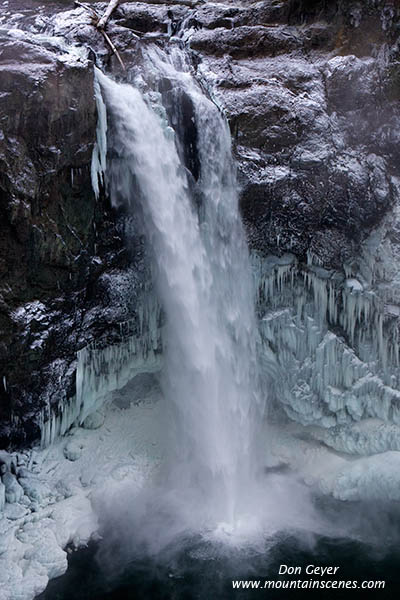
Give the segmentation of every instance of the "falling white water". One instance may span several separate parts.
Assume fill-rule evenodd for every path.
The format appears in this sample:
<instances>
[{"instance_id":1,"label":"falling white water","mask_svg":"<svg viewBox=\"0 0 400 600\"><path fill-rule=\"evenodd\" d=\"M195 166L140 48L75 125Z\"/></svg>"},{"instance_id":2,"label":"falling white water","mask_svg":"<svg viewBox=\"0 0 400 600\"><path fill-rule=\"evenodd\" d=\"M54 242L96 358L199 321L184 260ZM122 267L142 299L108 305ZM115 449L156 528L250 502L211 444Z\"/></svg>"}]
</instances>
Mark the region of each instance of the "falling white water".
<instances>
[{"instance_id":1,"label":"falling white water","mask_svg":"<svg viewBox=\"0 0 400 600\"><path fill-rule=\"evenodd\" d=\"M152 102L132 85L115 83L101 73L97 74L107 109L110 129L108 143L110 154L107 176L112 201L116 204L138 202L143 213L147 238L156 265L158 290L166 315L164 392L169 410L170 454L168 458L167 485L172 494L191 498L196 507L197 526L210 529L222 528L233 529L251 514L252 484L257 476L255 441L265 408L258 387L256 352L256 329L249 258L238 209L237 186L232 161L229 129L218 109L203 93L188 73L176 72L172 65L161 62L154 54L150 59L163 76L175 77L173 84L183 86L193 103L198 134L197 142L201 171L199 183L202 207L198 210L189 191L186 171L179 156L174 132L168 124L158 96L152 93Z\"/></svg>"}]
</instances>

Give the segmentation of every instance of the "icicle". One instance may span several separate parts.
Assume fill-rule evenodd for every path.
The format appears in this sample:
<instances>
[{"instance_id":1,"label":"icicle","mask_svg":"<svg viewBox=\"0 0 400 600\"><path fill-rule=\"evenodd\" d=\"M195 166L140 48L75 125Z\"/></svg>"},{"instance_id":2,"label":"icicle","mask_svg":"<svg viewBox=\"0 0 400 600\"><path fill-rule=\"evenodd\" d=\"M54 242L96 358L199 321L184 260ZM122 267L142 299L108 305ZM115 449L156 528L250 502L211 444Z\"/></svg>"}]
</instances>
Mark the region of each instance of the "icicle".
<instances>
[{"instance_id":1,"label":"icicle","mask_svg":"<svg viewBox=\"0 0 400 600\"><path fill-rule=\"evenodd\" d=\"M100 408L111 392L122 387L138 373L159 371L161 367L161 347L160 332L158 328L159 318L159 307L154 304L150 307L150 313L142 306L140 310L140 332L138 337L132 335L123 339L120 343L100 349L89 346L78 352L77 380L77 393L76 402L80 407L79 422L83 421L89 414ZM129 330L129 324L121 324L120 331Z\"/></svg>"},{"instance_id":2,"label":"icicle","mask_svg":"<svg viewBox=\"0 0 400 600\"><path fill-rule=\"evenodd\" d=\"M271 270L270 259L259 260L256 266L259 287L263 287L264 293L258 295L262 317L260 329L265 355L272 356L279 366L279 391L277 400L283 405L289 417L305 425L318 424L323 427L330 427L370 417L400 422L400 411L398 407L400 375L398 368L400 362L397 320L387 323L384 318L384 305L374 292L366 291L360 281L355 279L350 266L346 267L346 280L336 274L331 275L316 265L314 257L309 253L307 270L294 264L289 277L275 264ZM329 330L330 326L342 328L347 337L349 346L337 334Z\"/></svg>"},{"instance_id":3,"label":"icicle","mask_svg":"<svg viewBox=\"0 0 400 600\"><path fill-rule=\"evenodd\" d=\"M87 416L102 407L114 390L120 389L125 385L136 375L140 373L160 371L162 364L161 348L160 307L155 297L151 293L141 301L138 317L119 324L120 341L110 346L100 347L96 341L77 352L76 389L78 393L67 401L62 400L56 408L50 411L47 405L43 410L40 418L41 438L41 446L46 447L52 444L54 440L66 433L74 423L82 423ZM138 329L138 319L140 323Z\"/></svg>"},{"instance_id":4,"label":"icicle","mask_svg":"<svg viewBox=\"0 0 400 600\"><path fill-rule=\"evenodd\" d=\"M96 132L96 141L93 149L91 167L91 176L92 186L96 199L99 197L99 181L103 186L105 182L107 147L107 116L106 107L102 97L96 69L95 67L94 74L94 91L98 118Z\"/></svg>"}]
</instances>

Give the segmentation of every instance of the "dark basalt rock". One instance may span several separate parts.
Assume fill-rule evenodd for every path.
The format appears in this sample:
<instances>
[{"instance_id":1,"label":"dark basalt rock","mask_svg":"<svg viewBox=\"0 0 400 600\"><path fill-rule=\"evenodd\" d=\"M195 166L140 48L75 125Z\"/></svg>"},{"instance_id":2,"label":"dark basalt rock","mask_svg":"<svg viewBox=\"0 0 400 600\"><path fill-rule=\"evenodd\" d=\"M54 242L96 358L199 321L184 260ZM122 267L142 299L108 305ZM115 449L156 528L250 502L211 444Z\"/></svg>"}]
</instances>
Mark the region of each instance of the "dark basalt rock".
<instances>
[{"instance_id":1,"label":"dark basalt rock","mask_svg":"<svg viewBox=\"0 0 400 600\"><path fill-rule=\"evenodd\" d=\"M324 268L339 269L357 254L361 242L398 200L398 166L400 158L400 86L399 53L400 3L396 0L248 0L241 2L168 2L154 1L121 3L107 29L127 66L140 59L140 44L187 44L194 67L201 84L210 86L229 119L238 167L241 207L251 249L265 255L291 252L303 261L310 250ZM83 8L62 16L74 6L67 0L46 3L16 0L0 19L0 191L0 445L25 444L38 436L37 414L45 401L53 404L74 393L75 351L100 334L112 339L116 322L134 315L136 292L147 278L146 259L140 235L134 248L126 249L123 239L124 215L113 212L103 192L97 202L91 189L90 164L96 125L92 61L66 58L61 48L35 34L48 33L91 49L91 54L121 76L117 63ZM182 113L175 113L183 160L195 180L199 176L195 126L191 119L192 108L187 98L177 98L167 80L161 88L167 109L178 102ZM119 284L130 288L129 302L115 296ZM101 13L106 3L90 3Z\"/></svg>"},{"instance_id":2,"label":"dark basalt rock","mask_svg":"<svg viewBox=\"0 0 400 600\"><path fill-rule=\"evenodd\" d=\"M230 28L212 28L209 6L203 9L207 17L190 39L191 48L198 54L202 76L214 84L217 97L228 115L237 155L241 185L241 208L249 236L250 247L263 254L292 252L304 261L308 250L321 249L320 240L325 237L331 241L319 257L326 268L341 268L345 259L357 253L358 245L398 198L396 175L399 156L397 139L399 108L395 100L399 91L397 74L398 52L396 40L399 32L399 4L394 2L334 2L294 0L290 2L249 2L233 14Z\"/></svg>"},{"instance_id":3,"label":"dark basalt rock","mask_svg":"<svg viewBox=\"0 0 400 600\"><path fill-rule=\"evenodd\" d=\"M178 149L183 163L186 167L196 182L200 175L200 163L198 154L197 141L198 136L193 103L188 94L178 88L175 88L173 82L165 78L160 81L159 90L162 95L163 104L167 112L168 118L177 134Z\"/></svg>"},{"instance_id":4,"label":"dark basalt rock","mask_svg":"<svg viewBox=\"0 0 400 600\"><path fill-rule=\"evenodd\" d=\"M91 185L90 167L97 118L93 90L93 67L84 60L66 61L59 58L57 52L26 39L2 35L0 52L0 230L0 446L26 443L38 436L37 414L45 399L56 401L74 393L74 371L76 350L101 333L109 330L115 315L109 314L107 287L101 282L103 272L127 267L127 253L107 199L102 195L96 202ZM96 318L89 322L86 315L96 306ZM119 318L130 316L124 308Z\"/></svg>"}]
</instances>

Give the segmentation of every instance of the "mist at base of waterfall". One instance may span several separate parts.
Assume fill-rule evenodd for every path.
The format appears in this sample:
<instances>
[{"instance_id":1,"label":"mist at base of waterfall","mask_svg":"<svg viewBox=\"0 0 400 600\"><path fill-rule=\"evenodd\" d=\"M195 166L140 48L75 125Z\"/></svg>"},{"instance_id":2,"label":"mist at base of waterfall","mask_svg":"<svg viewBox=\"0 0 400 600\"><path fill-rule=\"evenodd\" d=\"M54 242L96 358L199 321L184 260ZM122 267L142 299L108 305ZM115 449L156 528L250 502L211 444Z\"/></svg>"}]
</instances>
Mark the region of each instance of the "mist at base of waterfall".
<instances>
[{"instance_id":1,"label":"mist at base of waterfall","mask_svg":"<svg viewBox=\"0 0 400 600\"><path fill-rule=\"evenodd\" d=\"M217 520L218 511L210 510L209 499L198 495L199 488L165 488L162 463L154 478L147 481L139 492L131 491L129 481L118 487L118 496L112 495L112 503L106 495L97 498L94 507L100 523L100 540L87 555L91 573L85 598L112 600L116 598L189 599L208 600L211 596L223 600L232 598L231 580L236 579L283 579L277 575L280 564L299 566L310 564L340 567L340 579L358 580L373 579L397 578L395 562L400 555L400 511L396 503L385 501L342 502L316 492L315 488L304 485L300 475L279 461L276 467L264 467L249 489L244 488L238 498L236 521ZM235 591L235 597L252 598L255 591ZM273 590L274 597L287 599L284 590ZM99 593L93 591L92 584L99 586ZM310 590L292 592L306 595Z\"/></svg>"},{"instance_id":2,"label":"mist at base of waterfall","mask_svg":"<svg viewBox=\"0 0 400 600\"><path fill-rule=\"evenodd\" d=\"M340 537L334 538L287 533L274 535L257 548L237 549L205 540L200 536L193 536L180 540L179 545L173 545L156 559L145 557L131 559L117 573L104 567L101 543L91 543L86 549L70 554L68 571L63 577L50 582L47 590L36 600L70 600L72 591L74 600L168 600L208 600L213 597L219 600L252 599L261 595L257 590L232 590L232 580L297 580L306 581L316 577L305 573L306 565L339 566L337 576L320 578L325 581L332 579L361 582L365 580L386 581L385 589L371 590L352 589L345 594L352 598L365 597L393 598L400 589L400 575L398 569L400 554L397 543L386 547ZM261 590L268 597L287 600L293 593L295 598L323 597L344 598L340 590L278 589ZM302 576L279 575L280 564L302 567Z\"/></svg>"},{"instance_id":3,"label":"mist at base of waterfall","mask_svg":"<svg viewBox=\"0 0 400 600\"><path fill-rule=\"evenodd\" d=\"M266 540L280 531L288 529L310 531L315 524L317 516L310 500L308 490L301 484L292 478L273 476L265 478L263 486L260 482L257 498L254 494L254 484L251 490L253 498L243 493L243 511L238 513L235 521L218 520L215 513L205 499L198 496L198 488L184 490L149 484L130 502L129 483L126 487L126 493L120 494L117 502L113 498L113 505L108 504L106 499L98 499L95 508L100 520L100 534L104 541L99 551L102 556L102 562L112 571L117 571L126 561L144 557L157 558L165 556L186 544L186 540L196 538L202 541L206 547L220 548L221 552L262 551ZM291 503L290 498L296 497L296 503Z\"/></svg>"},{"instance_id":4,"label":"mist at base of waterfall","mask_svg":"<svg viewBox=\"0 0 400 600\"><path fill-rule=\"evenodd\" d=\"M339 579L353 580L384 579L394 582L387 590L380 590L379 598L392 597L397 578L397 560L400 556L400 511L395 503L384 501L344 502L322 495L303 483L300 474L281 462L278 455L276 466L262 468L250 489L244 488L239 496L235 522L217 520L221 513L210 509L208 497L199 497L199 488L166 488L162 463L152 479L148 479L140 491L132 490L129 480L118 483L118 494L96 496L94 508L100 523L99 535L101 539L84 552L71 554L68 573L57 584L50 582L48 592L41 600L66 600L74 587L74 576L79 582L79 591L74 593L74 600L89 600L142 599L207 600L211 597L223 600L232 598L232 579L286 579L278 576L279 564L303 566L302 580L311 578L303 573L306 565L339 566ZM236 591L234 598L254 598L254 590ZM275 597L287 600L287 590L267 591ZM161 421L165 399L159 398L157 403ZM309 595L311 590L290 591L298 597ZM357 598L357 590L350 593Z\"/></svg>"},{"instance_id":5,"label":"mist at base of waterfall","mask_svg":"<svg viewBox=\"0 0 400 600\"><path fill-rule=\"evenodd\" d=\"M196 495L193 489L166 494L162 484L164 416L165 404L154 377L140 377L126 389L116 394L105 415L105 424L97 431L76 430L71 439L77 438L86 449L81 459L72 463L62 458L62 444L43 466L43 471L57 459L63 480L81 480L92 503L87 506L95 514L97 542L69 555L69 569L65 575L50 583L40 600L114 600L118 598L162 600L232 598L231 579L277 579L279 564L297 565L316 564L339 566L341 578L362 580L372 578L395 580L400 534L400 519L397 504L374 499L367 502L342 502L317 492L316 485L309 487L300 482L304 475L295 466L282 464L291 445L280 430L280 443L273 444L276 466L266 465L257 475L257 493L252 498L244 488L242 505L248 509L237 512L237 522L219 521L207 511L207 503ZM292 453L305 461L313 456L314 443L294 438ZM327 456L318 454L318 467L323 465L323 480L327 481L334 453L326 449ZM79 507L76 526L82 528L87 516ZM236 591L234 597L252 598L256 592ZM307 473L319 474L311 460ZM269 592L279 598L285 598L284 590ZM263 432L262 438L276 439L271 433ZM379 590L379 598L385 598L385 590Z\"/></svg>"},{"instance_id":6,"label":"mist at base of waterfall","mask_svg":"<svg viewBox=\"0 0 400 600\"><path fill-rule=\"evenodd\" d=\"M105 573L109 573L112 577L123 572L128 564L145 561L155 565L171 565L187 554L202 561L215 561L226 566L242 562L252 568L253 561L272 561L280 541L290 539L294 544L310 552L316 552L320 539L331 540L340 539L369 546L375 554L384 554L399 546L400 538L400 510L394 502L365 502L345 503L315 493L296 478L294 474L284 472L267 474L259 481L258 496L251 499L245 494L243 498L243 512L238 514L236 522L217 522L203 510L202 503L193 490L178 496L172 492L166 493L163 487L158 488L151 484L141 490L132 503L128 501L129 496L121 496L120 505L107 506L106 502L97 504L96 509L100 519L100 535L102 539L95 557ZM291 564L286 557L285 564Z\"/></svg>"}]
</instances>

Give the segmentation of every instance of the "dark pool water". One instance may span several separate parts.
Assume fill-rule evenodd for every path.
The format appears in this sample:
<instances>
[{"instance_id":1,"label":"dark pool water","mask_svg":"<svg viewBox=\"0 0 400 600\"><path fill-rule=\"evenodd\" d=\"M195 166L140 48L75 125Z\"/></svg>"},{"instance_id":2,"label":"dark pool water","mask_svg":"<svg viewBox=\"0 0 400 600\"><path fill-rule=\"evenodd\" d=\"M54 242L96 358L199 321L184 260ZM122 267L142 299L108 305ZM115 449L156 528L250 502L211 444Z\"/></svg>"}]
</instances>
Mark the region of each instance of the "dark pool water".
<instances>
[{"instance_id":1,"label":"dark pool water","mask_svg":"<svg viewBox=\"0 0 400 600\"><path fill-rule=\"evenodd\" d=\"M396 545L387 548L348 540L320 537L313 540L312 546L307 548L301 536L286 536L278 540L263 553L253 554L234 551L230 554L222 554L198 540L188 540L181 551L159 561L149 560L137 560L129 562L120 574L111 574L104 570L99 557L100 547L93 542L88 548L71 553L69 560L69 569L65 575L50 582L46 591L39 596L38 600L216 600L271 598L290 600L290 598L367 598L394 599L400 593L400 548ZM331 579L356 581L359 586L364 580L382 580L386 582L385 589L365 590L357 589L319 590L269 589L233 590L232 580L253 580L280 579L305 581L312 578L327 581ZM311 564L325 566L340 566L336 576L313 576L304 574L306 566ZM281 564L293 565L302 567L302 575L279 576L278 571Z\"/></svg>"}]
</instances>

